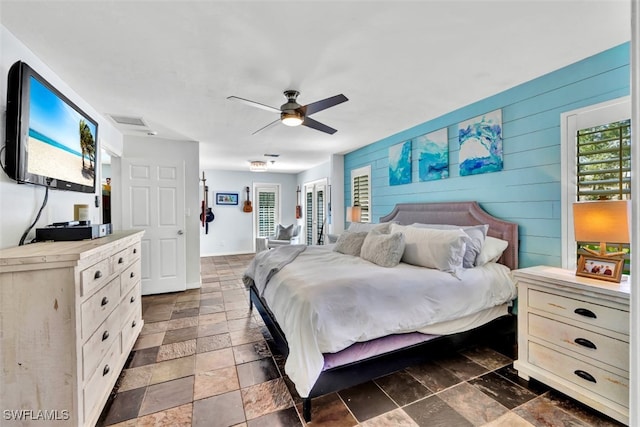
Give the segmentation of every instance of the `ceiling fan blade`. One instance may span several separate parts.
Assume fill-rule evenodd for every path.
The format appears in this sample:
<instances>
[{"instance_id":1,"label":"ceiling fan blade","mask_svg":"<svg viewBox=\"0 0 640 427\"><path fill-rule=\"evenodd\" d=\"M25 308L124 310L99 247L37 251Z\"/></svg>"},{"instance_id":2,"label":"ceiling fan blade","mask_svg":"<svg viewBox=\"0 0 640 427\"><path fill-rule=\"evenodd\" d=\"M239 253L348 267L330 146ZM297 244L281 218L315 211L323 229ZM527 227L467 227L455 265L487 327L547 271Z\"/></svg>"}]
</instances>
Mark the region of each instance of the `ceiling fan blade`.
<instances>
[{"instance_id":1,"label":"ceiling fan blade","mask_svg":"<svg viewBox=\"0 0 640 427\"><path fill-rule=\"evenodd\" d=\"M349 100L348 98L342 94L338 95L314 102L303 107L302 108L306 115L310 115L323 110L334 106Z\"/></svg>"},{"instance_id":2,"label":"ceiling fan blade","mask_svg":"<svg viewBox=\"0 0 640 427\"><path fill-rule=\"evenodd\" d=\"M266 125L252 133L252 135L254 135L263 130L271 126L276 123L280 122L280 119L277 119L272 122Z\"/></svg>"},{"instance_id":3,"label":"ceiling fan blade","mask_svg":"<svg viewBox=\"0 0 640 427\"><path fill-rule=\"evenodd\" d=\"M330 134L333 134L337 132L337 130L317 121L308 117L305 117L303 122L302 125Z\"/></svg>"},{"instance_id":4,"label":"ceiling fan blade","mask_svg":"<svg viewBox=\"0 0 640 427\"><path fill-rule=\"evenodd\" d=\"M280 113L282 111L278 108L277 108L260 103L239 97L235 96L228 96L227 99L240 101L248 105L269 111L274 112Z\"/></svg>"}]
</instances>

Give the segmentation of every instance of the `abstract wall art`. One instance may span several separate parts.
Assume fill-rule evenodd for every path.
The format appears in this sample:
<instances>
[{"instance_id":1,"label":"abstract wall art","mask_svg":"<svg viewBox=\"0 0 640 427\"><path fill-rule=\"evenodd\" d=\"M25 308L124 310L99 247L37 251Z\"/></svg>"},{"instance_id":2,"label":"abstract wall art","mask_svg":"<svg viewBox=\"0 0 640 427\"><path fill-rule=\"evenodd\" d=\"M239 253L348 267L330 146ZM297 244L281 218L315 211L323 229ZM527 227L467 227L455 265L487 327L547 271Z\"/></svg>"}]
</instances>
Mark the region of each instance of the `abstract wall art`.
<instances>
[{"instance_id":1,"label":"abstract wall art","mask_svg":"<svg viewBox=\"0 0 640 427\"><path fill-rule=\"evenodd\" d=\"M411 140L398 144L397 144L389 148L389 185L398 185L410 183L412 182L411 160Z\"/></svg>"},{"instance_id":2,"label":"abstract wall art","mask_svg":"<svg viewBox=\"0 0 640 427\"><path fill-rule=\"evenodd\" d=\"M502 119L501 110L499 109L460 123L458 124L459 156L459 161L460 175L462 176L499 171L503 169L502 130Z\"/></svg>"},{"instance_id":3,"label":"abstract wall art","mask_svg":"<svg viewBox=\"0 0 640 427\"><path fill-rule=\"evenodd\" d=\"M437 131L427 134L419 136L413 139L415 145L417 157L419 181L427 181L443 179L449 177L449 155L447 135L447 129L444 128Z\"/></svg>"}]
</instances>

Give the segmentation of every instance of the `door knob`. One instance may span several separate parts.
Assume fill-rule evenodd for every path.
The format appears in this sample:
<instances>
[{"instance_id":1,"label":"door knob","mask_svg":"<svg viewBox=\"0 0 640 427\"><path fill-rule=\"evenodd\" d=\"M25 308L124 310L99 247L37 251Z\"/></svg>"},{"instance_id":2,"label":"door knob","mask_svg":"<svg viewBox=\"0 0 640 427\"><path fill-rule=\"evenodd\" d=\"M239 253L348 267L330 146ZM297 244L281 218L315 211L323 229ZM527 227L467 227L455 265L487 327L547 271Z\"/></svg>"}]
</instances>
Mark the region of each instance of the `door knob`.
<instances>
[{"instance_id":1,"label":"door knob","mask_svg":"<svg viewBox=\"0 0 640 427\"><path fill-rule=\"evenodd\" d=\"M178 230L177 234L179 235L183 235L184 234L183 230Z\"/></svg>"}]
</instances>

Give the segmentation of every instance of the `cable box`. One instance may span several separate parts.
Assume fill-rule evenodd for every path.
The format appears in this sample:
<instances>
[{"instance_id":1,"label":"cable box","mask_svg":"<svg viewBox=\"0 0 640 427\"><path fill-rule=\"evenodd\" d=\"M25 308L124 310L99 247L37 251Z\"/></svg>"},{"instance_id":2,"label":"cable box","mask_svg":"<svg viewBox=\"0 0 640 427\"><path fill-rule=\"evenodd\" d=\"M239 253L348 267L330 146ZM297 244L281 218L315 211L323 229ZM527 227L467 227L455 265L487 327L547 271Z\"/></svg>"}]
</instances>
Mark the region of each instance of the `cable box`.
<instances>
[{"instance_id":1,"label":"cable box","mask_svg":"<svg viewBox=\"0 0 640 427\"><path fill-rule=\"evenodd\" d=\"M36 228L36 241L76 241L88 239L93 239L106 236L112 233L112 228L110 223L106 224L78 225L58 225L54 224L43 228Z\"/></svg>"}]
</instances>

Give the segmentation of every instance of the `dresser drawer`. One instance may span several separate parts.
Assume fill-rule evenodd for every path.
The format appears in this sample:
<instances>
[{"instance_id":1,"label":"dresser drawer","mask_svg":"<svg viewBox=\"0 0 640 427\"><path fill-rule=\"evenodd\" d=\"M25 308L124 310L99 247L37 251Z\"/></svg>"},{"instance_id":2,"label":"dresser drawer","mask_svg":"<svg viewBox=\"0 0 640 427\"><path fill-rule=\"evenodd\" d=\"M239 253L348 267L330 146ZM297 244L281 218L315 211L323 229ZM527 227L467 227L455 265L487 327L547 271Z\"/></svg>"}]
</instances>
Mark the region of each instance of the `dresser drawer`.
<instances>
[{"instance_id":1,"label":"dresser drawer","mask_svg":"<svg viewBox=\"0 0 640 427\"><path fill-rule=\"evenodd\" d=\"M84 400L84 412L85 422L87 422L89 417L103 397L109 393L111 385L115 382L115 376L118 376L121 368L118 364L121 354L121 339L115 339L107 353L91 376L88 382L86 382L83 390Z\"/></svg>"},{"instance_id":2,"label":"dresser drawer","mask_svg":"<svg viewBox=\"0 0 640 427\"><path fill-rule=\"evenodd\" d=\"M529 342L528 349L528 360L531 364L544 369L564 379L625 407L629 408L629 383L628 379L614 374L599 368L533 342Z\"/></svg>"},{"instance_id":3,"label":"dresser drawer","mask_svg":"<svg viewBox=\"0 0 640 427\"><path fill-rule=\"evenodd\" d=\"M114 340L120 339L119 336L121 329L121 320L119 310L114 310L107 318L97 329L89 339L83 344L82 349L83 379L85 382L92 375L100 361L108 351Z\"/></svg>"},{"instance_id":4,"label":"dresser drawer","mask_svg":"<svg viewBox=\"0 0 640 427\"><path fill-rule=\"evenodd\" d=\"M599 327L629 335L629 312L609 307L545 292L529 289L528 294L528 306L534 308Z\"/></svg>"},{"instance_id":5,"label":"dresser drawer","mask_svg":"<svg viewBox=\"0 0 640 427\"><path fill-rule=\"evenodd\" d=\"M122 328L121 336L122 342L122 349L126 352L130 351L143 326L142 316L140 311L133 311L125 323Z\"/></svg>"},{"instance_id":6,"label":"dresser drawer","mask_svg":"<svg viewBox=\"0 0 640 427\"><path fill-rule=\"evenodd\" d=\"M118 326L122 326L126 320L130 317L131 313L135 311L141 313L140 283L138 282L129 292L123 299L119 307L119 312L118 316L121 322Z\"/></svg>"},{"instance_id":7,"label":"dresser drawer","mask_svg":"<svg viewBox=\"0 0 640 427\"><path fill-rule=\"evenodd\" d=\"M83 340L86 340L118 305L120 301L120 278L118 277L110 282L92 296L81 305L81 328Z\"/></svg>"},{"instance_id":8,"label":"dresser drawer","mask_svg":"<svg viewBox=\"0 0 640 427\"><path fill-rule=\"evenodd\" d=\"M139 258L121 274L121 294L125 294L140 280L141 274L141 262Z\"/></svg>"},{"instance_id":9,"label":"dresser drawer","mask_svg":"<svg viewBox=\"0 0 640 427\"><path fill-rule=\"evenodd\" d=\"M629 367L629 343L609 337L581 328L529 313L528 318L528 331L529 335L571 350L591 358L624 370L628 371Z\"/></svg>"},{"instance_id":10,"label":"dresser drawer","mask_svg":"<svg viewBox=\"0 0 640 427\"><path fill-rule=\"evenodd\" d=\"M103 259L103 260L89 267L81 272L81 284L80 288L82 297L87 297L97 289L104 284L110 275L110 259Z\"/></svg>"},{"instance_id":11,"label":"dresser drawer","mask_svg":"<svg viewBox=\"0 0 640 427\"><path fill-rule=\"evenodd\" d=\"M132 263L136 259L140 259L140 249L141 245L139 241L137 243L126 248L122 250L111 256L110 260L112 269L113 272L118 273L122 271Z\"/></svg>"}]
</instances>

